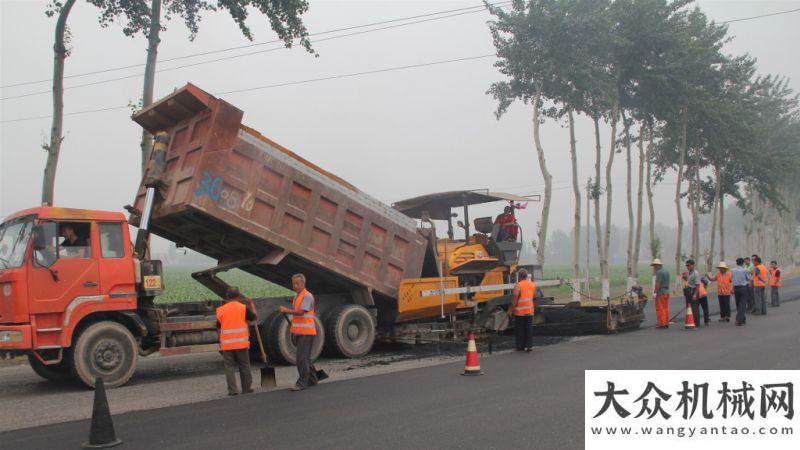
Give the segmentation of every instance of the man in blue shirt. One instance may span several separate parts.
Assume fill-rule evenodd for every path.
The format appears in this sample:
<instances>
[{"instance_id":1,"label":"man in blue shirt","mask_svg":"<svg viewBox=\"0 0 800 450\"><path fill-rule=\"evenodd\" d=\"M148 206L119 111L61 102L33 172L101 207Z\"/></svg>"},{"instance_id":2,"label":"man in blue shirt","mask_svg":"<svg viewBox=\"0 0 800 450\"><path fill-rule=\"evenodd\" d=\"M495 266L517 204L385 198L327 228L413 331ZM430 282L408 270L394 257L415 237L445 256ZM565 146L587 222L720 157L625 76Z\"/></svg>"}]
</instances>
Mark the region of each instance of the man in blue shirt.
<instances>
[{"instance_id":1,"label":"man in blue shirt","mask_svg":"<svg viewBox=\"0 0 800 450\"><path fill-rule=\"evenodd\" d=\"M748 291L749 285L749 278L748 271L744 266L744 259L740 257L736 261L737 266L731 271L731 281L733 285L737 313L736 320L736 326L741 326L745 324L746 320L746 312L749 295Z\"/></svg>"}]
</instances>

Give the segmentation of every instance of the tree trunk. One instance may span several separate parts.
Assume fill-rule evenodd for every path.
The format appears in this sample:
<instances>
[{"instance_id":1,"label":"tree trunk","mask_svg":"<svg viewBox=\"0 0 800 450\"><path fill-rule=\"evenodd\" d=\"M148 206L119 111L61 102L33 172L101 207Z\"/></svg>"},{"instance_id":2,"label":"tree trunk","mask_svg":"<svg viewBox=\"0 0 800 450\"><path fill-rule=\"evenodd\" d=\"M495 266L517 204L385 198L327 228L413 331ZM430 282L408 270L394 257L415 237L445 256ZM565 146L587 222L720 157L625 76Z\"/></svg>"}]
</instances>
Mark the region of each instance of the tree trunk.
<instances>
[{"instance_id":1,"label":"tree trunk","mask_svg":"<svg viewBox=\"0 0 800 450\"><path fill-rule=\"evenodd\" d=\"M587 208L586 217L586 237L585 260L585 265L584 269L585 275L585 291L587 296L591 296L590 285L590 253L591 221L591 197L592 187L591 178L588 178L586 188L586 204Z\"/></svg>"},{"instance_id":2,"label":"tree trunk","mask_svg":"<svg viewBox=\"0 0 800 450\"><path fill-rule=\"evenodd\" d=\"M627 288L630 289L634 270L632 266L634 233L634 218L632 194L632 174L631 151L630 123L628 121L624 111L622 113L625 137L626 157L626 193L628 220L627 249L626 252L627 259L626 264L627 280Z\"/></svg>"},{"instance_id":3,"label":"tree trunk","mask_svg":"<svg viewBox=\"0 0 800 450\"><path fill-rule=\"evenodd\" d=\"M606 197L605 234L603 244L603 253L605 261L605 272L602 280L603 298L610 298L610 276L608 263L611 232L612 202L612 170L614 157L616 149L616 141L617 125L619 114L619 101L616 96L612 102L611 125L611 132L609 156L606 166Z\"/></svg>"},{"instance_id":4,"label":"tree trunk","mask_svg":"<svg viewBox=\"0 0 800 450\"><path fill-rule=\"evenodd\" d=\"M154 89L154 82L157 58L157 53L160 42L160 20L162 0L152 0L151 7L150 27L147 34L148 40L147 57L146 61L142 97L142 108L148 107L153 103ZM140 147L141 155L141 171L143 176L147 163L152 146L152 135L143 129Z\"/></svg>"},{"instance_id":5,"label":"tree trunk","mask_svg":"<svg viewBox=\"0 0 800 450\"><path fill-rule=\"evenodd\" d=\"M41 201L43 205L53 205L55 181L60 150L63 139L63 82L65 61L68 52L65 44L66 22L75 0L66 0L59 11L56 25L54 43L54 58L52 92L53 96L53 113L50 140L46 146L47 158L43 176L42 193Z\"/></svg>"},{"instance_id":6,"label":"tree trunk","mask_svg":"<svg viewBox=\"0 0 800 450\"><path fill-rule=\"evenodd\" d=\"M753 211L754 229L754 241L750 251L751 254L757 254L761 253L762 247L762 232L763 214L761 206L761 201L757 194L753 192L754 213Z\"/></svg>"},{"instance_id":7,"label":"tree trunk","mask_svg":"<svg viewBox=\"0 0 800 450\"><path fill-rule=\"evenodd\" d=\"M720 195L718 199L719 207L719 239L720 243L719 256L720 261L725 261L725 234L724 219L725 215L724 198L724 193L720 192Z\"/></svg>"},{"instance_id":8,"label":"tree trunk","mask_svg":"<svg viewBox=\"0 0 800 450\"><path fill-rule=\"evenodd\" d=\"M675 264L676 270L675 274L676 290L680 290L681 283L679 274L683 271L681 270L682 248L682 235L684 222L683 221L681 203L681 189L686 152L686 112L684 111L680 143L679 146L679 156L677 172L677 178L675 196L675 201L677 220L677 236L676 243Z\"/></svg>"},{"instance_id":9,"label":"tree trunk","mask_svg":"<svg viewBox=\"0 0 800 450\"><path fill-rule=\"evenodd\" d=\"M755 224L754 213L755 215L755 200L753 197L752 189L746 186L746 194L749 199L748 204L750 209L750 213L745 215L744 219L745 223L744 227L745 229L745 243L746 247L742 253L745 256L749 256L753 247L753 236Z\"/></svg>"},{"instance_id":10,"label":"tree trunk","mask_svg":"<svg viewBox=\"0 0 800 450\"><path fill-rule=\"evenodd\" d=\"M572 167L572 176L574 199L574 221L573 244L573 279L580 279L580 265L579 261L580 257L581 213L581 198L578 179L578 174L576 144L573 111L569 109L568 114L570 141L570 152Z\"/></svg>"},{"instance_id":11,"label":"tree trunk","mask_svg":"<svg viewBox=\"0 0 800 450\"><path fill-rule=\"evenodd\" d=\"M694 154L694 189L692 209L692 255L697 261L699 264L700 252L700 245L699 232L700 228L699 217L699 210L701 205L700 184L700 177L699 173L700 169L700 149L696 147Z\"/></svg>"},{"instance_id":12,"label":"tree trunk","mask_svg":"<svg viewBox=\"0 0 800 450\"><path fill-rule=\"evenodd\" d=\"M719 198L721 190L720 181L721 183L720 169L716 166L714 167L715 177L715 191L712 218L712 223L710 241L708 254L706 260L706 269L708 273L712 272L714 267L713 262L715 251L715 244L718 218Z\"/></svg>"},{"instance_id":13,"label":"tree trunk","mask_svg":"<svg viewBox=\"0 0 800 450\"><path fill-rule=\"evenodd\" d=\"M689 172L687 199L687 205L689 209L691 221L690 241L689 258L693 259L697 258L695 249L697 245L695 237L695 223L694 219L695 203L694 176Z\"/></svg>"},{"instance_id":14,"label":"tree trunk","mask_svg":"<svg viewBox=\"0 0 800 450\"><path fill-rule=\"evenodd\" d=\"M541 96L541 89L536 95L534 102L533 123L533 129L534 141L538 157L540 169L545 183L545 187L540 224L538 232L537 253L537 263L544 266L546 253L545 251L552 187L552 177L547 168L545 156L540 137L540 124L539 120Z\"/></svg>"},{"instance_id":15,"label":"tree trunk","mask_svg":"<svg viewBox=\"0 0 800 450\"><path fill-rule=\"evenodd\" d=\"M649 139L646 160L646 168L647 172L646 179L646 187L649 215L649 239L651 251L651 259L660 258L660 255L655 246L655 215L653 202L652 181L651 175L652 173L652 165L651 160L653 148L653 129L651 124L649 124Z\"/></svg>"},{"instance_id":16,"label":"tree trunk","mask_svg":"<svg viewBox=\"0 0 800 450\"><path fill-rule=\"evenodd\" d=\"M594 214L594 221L596 241L597 251L600 268L601 278L608 279L608 263L603 250L603 245L602 230L600 216L600 201L599 188L601 181L601 145L599 125L599 117L593 117L596 149L595 174L594 186L597 192L593 192Z\"/></svg>"},{"instance_id":17,"label":"tree trunk","mask_svg":"<svg viewBox=\"0 0 800 450\"><path fill-rule=\"evenodd\" d=\"M642 229L643 201L644 189L643 185L644 181L644 166L645 162L644 141L644 127L640 125L639 140L638 144L639 154L638 177L637 204L636 229L634 243L633 258L632 263L633 277L639 278L638 270L641 242Z\"/></svg>"}]
</instances>

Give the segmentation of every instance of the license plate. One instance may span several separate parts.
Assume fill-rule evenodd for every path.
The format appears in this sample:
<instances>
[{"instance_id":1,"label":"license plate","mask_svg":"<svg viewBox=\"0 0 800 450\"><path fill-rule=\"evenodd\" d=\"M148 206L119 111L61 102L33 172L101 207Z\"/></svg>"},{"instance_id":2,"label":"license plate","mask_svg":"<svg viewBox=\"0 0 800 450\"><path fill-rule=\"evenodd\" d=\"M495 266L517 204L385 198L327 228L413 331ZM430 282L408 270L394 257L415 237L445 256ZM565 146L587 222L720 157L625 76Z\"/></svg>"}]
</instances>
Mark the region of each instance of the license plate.
<instances>
[{"instance_id":1,"label":"license plate","mask_svg":"<svg viewBox=\"0 0 800 450\"><path fill-rule=\"evenodd\" d=\"M143 280L144 288L150 290L162 289L162 281L161 276L155 275L146 275Z\"/></svg>"}]
</instances>

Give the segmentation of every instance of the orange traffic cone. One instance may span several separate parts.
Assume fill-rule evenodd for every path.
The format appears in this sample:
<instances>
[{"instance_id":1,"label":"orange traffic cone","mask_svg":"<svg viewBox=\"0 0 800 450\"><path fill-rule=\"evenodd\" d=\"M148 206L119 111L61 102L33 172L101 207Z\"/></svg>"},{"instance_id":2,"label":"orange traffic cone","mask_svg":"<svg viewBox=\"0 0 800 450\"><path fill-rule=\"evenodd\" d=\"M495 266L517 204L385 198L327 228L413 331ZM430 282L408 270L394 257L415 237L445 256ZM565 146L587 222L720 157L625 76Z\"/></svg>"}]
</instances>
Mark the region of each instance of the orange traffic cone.
<instances>
[{"instance_id":1,"label":"orange traffic cone","mask_svg":"<svg viewBox=\"0 0 800 450\"><path fill-rule=\"evenodd\" d=\"M687 311L685 317L685 329L688 330L692 330L696 329L693 313L691 305L687 305L686 309Z\"/></svg>"},{"instance_id":2,"label":"orange traffic cone","mask_svg":"<svg viewBox=\"0 0 800 450\"><path fill-rule=\"evenodd\" d=\"M469 336L466 358L465 369L462 375L467 376L473 376L484 375L481 371L480 366L478 354L476 346L474 334L471 332Z\"/></svg>"}]
</instances>

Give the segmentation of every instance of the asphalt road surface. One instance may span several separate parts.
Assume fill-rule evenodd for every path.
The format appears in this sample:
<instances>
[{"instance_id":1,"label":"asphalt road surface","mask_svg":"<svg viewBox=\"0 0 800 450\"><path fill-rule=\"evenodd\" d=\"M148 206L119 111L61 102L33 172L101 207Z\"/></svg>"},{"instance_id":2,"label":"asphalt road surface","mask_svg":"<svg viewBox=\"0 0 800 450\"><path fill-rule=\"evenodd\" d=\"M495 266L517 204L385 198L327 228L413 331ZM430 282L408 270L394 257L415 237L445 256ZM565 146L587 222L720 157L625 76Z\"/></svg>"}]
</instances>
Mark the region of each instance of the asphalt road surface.
<instances>
[{"instance_id":1,"label":"asphalt road surface","mask_svg":"<svg viewBox=\"0 0 800 450\"><path fill-rule=\"evenodd\" d=\"M130 382L121 388L110 390L107 395L117 412L136 411L227 398L221 358L216 352L191 355L168 357L151 356L139 359L137 370ZM58 383L49 382L36 375L26 363L0 367L0 411L14 411L14 414L0 415L0 432L29 427L82 419L91 417L92 391L72 382ZM337 381L400 371L464 360L464 344L443 343L422 345L380 345L366 356L352 359L320 359L315 365L329 374L332 381ZM279 388L286 388L294 384L297 377L296 368L290 367L276 367ZM513 347L513 336L502 336L496 339L495 350L501 351ZM536 337L535 346L550 345L565 341L568 337ZM257 381L259 364L253 363L253 378Z\"/></svg>"},{"instance_id":2,"label":"asphalt road surface","mask_svg":"<svg viewBox=\"0 0 800 450\"><path fill-rule=\"evenodd\" d=\"M689 333L678 326L665 330L646 327L641 330L616 335L579 337L556 345L537 347L531 354L502 352L481 359L484 377L462 377L463 362L459 361L387 374L326 383L299 394L282 390L114 415L117 435L125 441L125 448L520 448L574 449L583 447L583 377L584 369L800 369L800 301L785 301L780 308L769 310L767 317L750 317L745 328L713 320L710 326ZM89 420L80 420L0 433L3 448L77 448L88 436ZM787 282L783 297L787 300L800 298L800 282ZM37 409L39 415L54 414L53 408ZM111 411L119 411L119 405L111 398ZM14 411L4 408L6 417Z\"/></svg>"}]
</instances>

